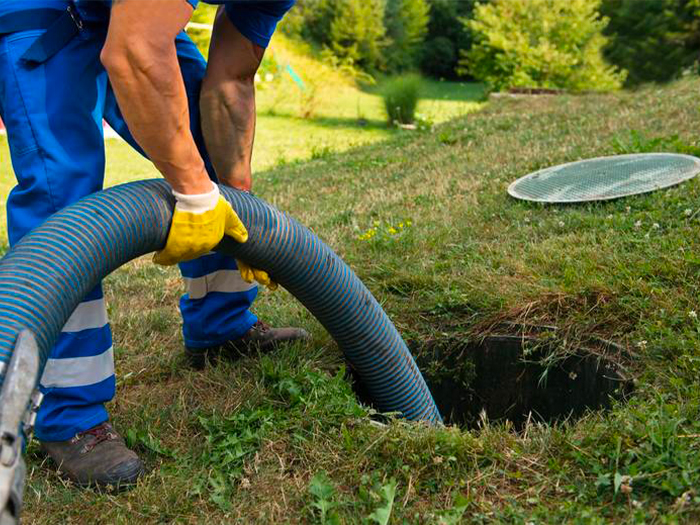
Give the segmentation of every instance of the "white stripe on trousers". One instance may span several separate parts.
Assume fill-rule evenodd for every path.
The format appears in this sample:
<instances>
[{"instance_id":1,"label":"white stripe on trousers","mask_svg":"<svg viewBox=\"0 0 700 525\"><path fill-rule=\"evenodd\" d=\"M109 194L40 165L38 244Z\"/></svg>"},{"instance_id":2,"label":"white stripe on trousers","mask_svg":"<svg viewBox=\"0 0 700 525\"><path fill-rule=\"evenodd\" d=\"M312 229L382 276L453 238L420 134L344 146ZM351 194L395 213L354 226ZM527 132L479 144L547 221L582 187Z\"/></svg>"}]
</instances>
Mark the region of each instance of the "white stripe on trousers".
<instances>
[{"instance_id":1,"label":"white stripe on trousers","mask_svg":"<svg viewBox=\"0 0 700 525\"><path fill-rule=\"evenodd\" d=\"M78 305L64 326L61 332L79 332L83 330L99 328L105 326L108 322L106 307L104 298L83 302Z\"/></svg>"},{"instance_id":2,"label":"white stripe on trousers","mask_svg":"<svg viewBox=\"0 0 700 525\"><path fill-rule=\"evenodd\" d=\"M43 387L50 388L63 388L87 386L103 381L114 375L113 346L99 355L93 356L58 359L48 359L40 382Z\"/></svg>"},{"instance_id":3,"label":"white stripe on trousers","mask_svg":"<svg viewBox=\"0 0 700 525\"><path fill-rule=\"evenodd\" d=\"M238 270L220 270L197 278L184 278L186 289L190 299L199 299L204 298L209 292L222 292L226 293L245 292L257 286L253 283L248 283L243 280Z\"/></svg>"}]
</instances>

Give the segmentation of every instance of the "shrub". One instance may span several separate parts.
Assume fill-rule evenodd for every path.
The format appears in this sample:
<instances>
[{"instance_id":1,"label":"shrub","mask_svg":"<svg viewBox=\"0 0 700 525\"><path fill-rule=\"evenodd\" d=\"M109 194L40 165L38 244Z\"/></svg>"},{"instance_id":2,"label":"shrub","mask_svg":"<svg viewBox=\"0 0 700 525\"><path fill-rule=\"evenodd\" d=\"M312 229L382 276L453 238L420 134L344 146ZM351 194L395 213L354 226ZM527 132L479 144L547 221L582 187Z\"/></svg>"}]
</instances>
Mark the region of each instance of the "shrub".
<instances>
[{"instance_id":1,"label":"shrub","mask_svg":"<svg viewBox=\"0 0 700 525\"><path fill-rule=\"evenodd\" d=\"M607 41L602 32L609 20L600 17L598 10L601 0L494 0L490 3L476 5L474 19L464 23L474 32L475 43L460 61L460 66L499 91L511 87L568 89L574 91L619 89L627 73L604 62L602 50Z\"/></svg>"},{"instance_id":2,"label":"shrub","mask_svg":"<svg viewBox=\"0 0 700 525\"><path fill-rule=\"evenodd\" d=\"M294 8L286 15L281 24L281 28L287 35L313 43L324 50L323 54L328 62L336 62L345 67L360 68L368 72L411 69L417 66L420 58L420 47L425 37L429 20L429 0L298 0Z\"/></svg>"},{"instance_id":3,"label":"shrub","mask_svg":"<svg viewBox=\"0 0 700 525\"><path fill-rule=\"evenodd\" d=\"M421 79L418 75L412 74L411 75L399 76L387 81L380 89L388 119L389 124L393 125L397 123L404 124L414 123L416 110L420 98L422 83Z\"/></svg>"},{"instance_id":4,"label":"shrub","mask_svg":"<svg viewBox=\"0 0 700 525\"><path fill-rule=\"evenodd\" d=\"M330 32L330 25L335 15L334 4L333 0L297 0L295 5L284 17L280 25L280 29L289 36L320 44L328 44L328 36Z\"/></svg>"},{"instance_id":5,"label":"shrub","mask_svg":"<svg viewBox=\"0 0 700 525\"><path fill-rule=\"evenodd\" d=\"M610 18L610 23L604 32L611 39L605 50L605 56L612 63L629 71L627 85L636 85L648 81L662 82L674 79L686 68L692 65L696 59L700 50L700 12L698 8L700 1L694 4L686 0L603 0L600 12Z\"/></svg>"}]
</instances>

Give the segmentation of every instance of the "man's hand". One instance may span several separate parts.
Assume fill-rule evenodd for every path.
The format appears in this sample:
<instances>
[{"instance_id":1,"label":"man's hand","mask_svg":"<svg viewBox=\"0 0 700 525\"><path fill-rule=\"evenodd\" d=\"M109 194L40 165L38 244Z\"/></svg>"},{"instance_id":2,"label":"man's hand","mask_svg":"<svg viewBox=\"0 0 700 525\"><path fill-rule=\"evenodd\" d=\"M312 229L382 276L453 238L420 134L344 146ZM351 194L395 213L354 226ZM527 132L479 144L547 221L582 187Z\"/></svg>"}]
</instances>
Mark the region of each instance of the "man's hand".
<instances>
[{"instance_id":1,"label":"man's hand","mask_svg":"<svg viewBox=\"0 0 700 525\"><path fill-rule=\"evenodd\" d=\"M168 237L165 248L154 255L154 262L163 265L172 265L180 262L194 259L209 252L220 243L224 235L230 236L237 241L243 243L248 240L248 232L231 206L220 194L217 186L211 183L214 187L211 192L199 195L187 195L173 192L177 200Z\"/></svg>"},{"instance_id":2,"label":"man's hand","mask_svg":"<svg viewBox=\"0 0 700 525\"><path fill-rule=\"evenodd\" d=\"M218 187L210 182L213 188L209 193L198 195L187 195L172 191L176 199L176 204L166 246L154 255L153 262L166 266L194 259L209 252L220 243L224 235L228 235L238 242L245 243L248 239L248 233L244 225L229 203L220 194ZM236 260L242 278L248 282L256 281L272 290L276 290L277 286L265 271L252 268L244 262Z\"/></svg>"},{"instance_id":3,"label":"man's hand","mask_svg":"<svg viewBox=\"0 0 700 525\"><path fill-rule=\"evenodd\" d=\"M243 280L249 283L256 281L260 284L266 286L271 290L275 290L278 286L276 282L272 281L268 273L262 270L252 268L248 265L240 260L236 260L239 271Z\"/></svg>"}]
</instances>

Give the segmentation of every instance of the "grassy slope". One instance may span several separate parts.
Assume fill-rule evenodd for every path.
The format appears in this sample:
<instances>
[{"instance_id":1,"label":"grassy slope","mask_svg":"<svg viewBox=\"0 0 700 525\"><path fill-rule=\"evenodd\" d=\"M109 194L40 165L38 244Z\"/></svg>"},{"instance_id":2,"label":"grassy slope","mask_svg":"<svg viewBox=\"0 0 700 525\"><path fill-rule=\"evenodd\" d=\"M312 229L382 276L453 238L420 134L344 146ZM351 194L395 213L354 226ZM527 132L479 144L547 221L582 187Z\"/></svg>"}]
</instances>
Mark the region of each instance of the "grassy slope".
<instances>
[{"instance_id":1,"label":"grassy slope","mask_svg":"<svg viewBox=\"0 0 700 525\"><path fill-rule=\"evenodd\" d=\"M697 433L698 324L688 313L697 310L697 181L663 192L600 205L548 208L512 202L503 194L508 181L523 173L553 163L612 152L613 139L635 129L657 136L678 133L689 141L698 127L697 80L620 95L496 102L482 113L448 123L431 134L395 133L376 127L370 140L390 140L335 156L317 146L328 136L350 146L329 123L318 123L323 132L283 158L321 158L260 173L258 192L317 231L355 267L407 336L426 338L438 332L478 333L495 318L567 326L573 339L590 332L626 343L636 354L631 364L639 383L636 401L604 417L596 415L566 428L537 427L520 437L494 426L480 432L432 431L397 424L383 431L358 421L353 410L332 402L348 398L343 384L308 371L334 369L340 359L320 327L284 293L263 295L256 308L274 323L295 322L311 328L316 338L312 346L276 353L277 371L270 361L251 360L197 374L182 369L176 302L181 286L175 274L138 260L109 278L110 311L117 341L119 393L112 409L120 428L128 431L154 471L138 490L116 496L80 491L64 485L34 455L27 518L38 523L141 521L230 521L237 517L306 521L318 516L307 488L313 473L328 471L333 501L343 521L358 521L381 504L381 488L391 477L398 479L396 520L452 508L456 492L468 495L471 521L518 521L521 517L550 522L589 514L632 521L636 513L653 519L667 513L692 522L697 506L676 498L698 483ZM199 455L210 450L205 438L223 428L227 437L252 427L243 470L233 470L233 495L221 489L218 504L199 488L220 474ZM114 182L153 175L151 167L122 144L111 143L109 181ZM311 122L294 118L294 106L260 118L263 132L294 124L283 135L308 138ZM355 93L346 96L344 115L350 136L357 136ZM635 475L632 496L613 493L615 473ZM279 386L292 382L324 402L301 403ZM244 422L201 424L213 414L240 414ZM263 167L274 166L280 158L259 140ZM365 242L357 237L378 222L378 235ZM3 188L10 189L6 152L3 148ZM401 235L388 234L388 227L412 220ZM256 406L272 426L252 417Z\"/></svg>"},{"instance_id":2,"label":"grassy slope","mask_svg":"<svg viewBox=\"0 0 700 525\"><path fill-rule=\"evenodd\" d=\"M630 129L691 140L700 124L696 95L700 82L696 79L634 93L496 101L484 111L447 123L431 133L402 133L387 141L258 174L258 192L320 234L357 270L405 335L422 338L445 332L476 335L497 318L567 327L570 340L591 333L618 341L633 353L626 363L638 382L633 402L564 426L532 426L518 435L499 425L485 425L481 430L433 429L396 422L384 429L371 425L353 403L343 379L333 378L341 357L320 326L285 293L263 293L256 310L272 323L296 323L311 329L315 339L309 345L196 373L182 367L176 301L181 289L176 273L138 260L110 277L107 285L119 374L118 395L110 408L118 427L127 432L152 471L135 490L117 495L80 490L62 483L31 447L27 523L321 522L319 506L343 523L368 522L371 513L385 504L396 479L392 523L457 522L466 505L463 522L696 522L700 517L699 413L700 324L689 312L698 310L698 209L700 182L695 180L670 190L608 203L554 208L515 202L504 193L509 180L546 165L613 152L614 138L627 137ZM357 238L373 226L379 232L368 241ZM391 235L387 229L404 221L402 234ZM632 475L631 487L621 476Z\"/></svg>"}]
</instances>

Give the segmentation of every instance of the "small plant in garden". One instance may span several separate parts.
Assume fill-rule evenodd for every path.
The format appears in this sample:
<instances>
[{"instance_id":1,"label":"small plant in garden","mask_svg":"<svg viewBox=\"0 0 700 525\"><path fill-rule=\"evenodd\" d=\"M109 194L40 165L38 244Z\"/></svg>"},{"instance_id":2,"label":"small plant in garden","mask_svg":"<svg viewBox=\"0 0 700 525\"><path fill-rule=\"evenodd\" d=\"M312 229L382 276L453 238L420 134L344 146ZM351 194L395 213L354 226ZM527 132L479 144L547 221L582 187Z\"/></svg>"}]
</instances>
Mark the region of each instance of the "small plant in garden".
<instances>
[{"instance_id":1,"label":"small plant in garden","mask_svg":"<svg viewBox=\"0 0 700 525\"><path fill-rule=\"evenodd\" d=\"M411 74L394 78L388 81L382 86L380 91L383 99L388 121L390 125L403 124L411 124L415 122L416 110L421 95L422 81L418 75Z\"/></svg>"},{"instance_id":2,"label":"small plant in garden","mask_svg":"<svg viewBox=\"0 0 700 525\"><path fill-rule=\"evenodd\" d=\"M388 525L390 520L396 496L397 482L396 480L392 478L387 483L382 485L379 491L382 499L382 501L372 514L368 515L370 520L378 525Z\"/></svg>"},{"instance_id":3,"label":"small plant in garden","mask_svg":"<svg viewBox=\"0 0 700 525\"><path fill-rule=\"evenodd\" d=\"M378 235L380 239L388 239L398 237L407 229L411 227L412 223L409 219L398 223L394 225L390 224L383 225L380 221L375 221L372 227L368 229L358 236L358 239L364 241L369 241L373 239Z\"/></svg>"},{"instance_id":4,"label":"small plant in garden","mask_svg":"<svg viewBox=\"0 0 700 525\"><path fill-rule=\"evenodd\" d=\"M340 520L335 508L338 504L333 501L336 496L336 490L332 482L324 471L320 471L314 475L309 484L309 491L315 500L310 505L319 516L321 525L332 524L339 524Z\"/></svg>"},{"instance_id":5,"label":"small plant in garden","mask_svg":"<svg viewBox=\"0 0 700 525\"><path fill-rule=\"evenodd\" d=\"M322 101L321 92L319 83L313 81L307 80L304 87L300 93L300 117L306 119L310 119L314 117L319 105Z\"/></svg>"}]
</instances>

